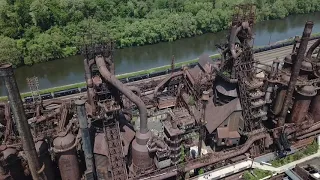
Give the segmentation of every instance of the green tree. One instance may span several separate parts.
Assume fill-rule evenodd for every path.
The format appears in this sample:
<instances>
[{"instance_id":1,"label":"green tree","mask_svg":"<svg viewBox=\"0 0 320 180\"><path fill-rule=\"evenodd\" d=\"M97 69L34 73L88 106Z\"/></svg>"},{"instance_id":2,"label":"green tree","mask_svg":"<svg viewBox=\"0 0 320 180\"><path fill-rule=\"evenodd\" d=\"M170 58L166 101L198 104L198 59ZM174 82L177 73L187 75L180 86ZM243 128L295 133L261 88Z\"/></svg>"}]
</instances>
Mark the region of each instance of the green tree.
<instances>
[{"instance_id":1,"label":"green tree","mask_svg":"<svg viewBox=\"0 0 320 180\"><path fill-rule=\"evenodd\" d=\"M0 63L12 63L12 65L17 66L21 64L22 62L22 54L21 49L19 49L17 45L17 41L13 39L8 37L0 36Z\"/></svg>"}]
</instances>

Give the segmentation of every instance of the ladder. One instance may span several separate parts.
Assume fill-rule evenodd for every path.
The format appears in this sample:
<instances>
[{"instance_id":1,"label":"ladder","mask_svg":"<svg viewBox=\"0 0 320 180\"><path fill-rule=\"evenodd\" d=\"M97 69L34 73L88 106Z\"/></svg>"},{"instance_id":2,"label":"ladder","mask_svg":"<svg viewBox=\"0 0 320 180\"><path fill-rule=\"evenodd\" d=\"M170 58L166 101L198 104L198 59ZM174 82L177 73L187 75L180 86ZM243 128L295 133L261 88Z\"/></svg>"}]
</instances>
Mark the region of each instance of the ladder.
<instances>
[{"instance_id":1,"label":"ladder","mask_svg":"<svg viewBox=\"0 0 320 180\"><path fill-rule=\"evenodd\" d=\"M108 147L108 156L111 169L111 173L112 177L113 180L124 180L128 179L126 165L123 155L123 151L120 131L119 124L118 122L111 122L108 120L104 120L103 124L104 126L105 139Z\"/></svg>"}]
</instances>

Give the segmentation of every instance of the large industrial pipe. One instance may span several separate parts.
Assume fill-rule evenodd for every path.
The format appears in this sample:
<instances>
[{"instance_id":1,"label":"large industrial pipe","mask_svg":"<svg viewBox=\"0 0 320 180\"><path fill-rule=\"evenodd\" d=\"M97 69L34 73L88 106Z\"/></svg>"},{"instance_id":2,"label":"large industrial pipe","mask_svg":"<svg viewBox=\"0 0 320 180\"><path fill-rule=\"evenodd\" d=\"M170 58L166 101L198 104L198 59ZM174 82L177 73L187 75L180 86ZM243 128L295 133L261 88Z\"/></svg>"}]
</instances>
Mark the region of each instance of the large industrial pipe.
<instances>
[{"instance_id":1,"label":"large industrial pipe","mask_svg":"<svg viewBox=\"0 0 320 180\"><path fill-rule=\"evenodd\" d=\"M85 158L86 168L86 174L93 174L94 177L94 166L93 157L92 146L89 129L88 128L88 123L85 108L85 100L78 100L74 102L77 106L77 114L79 122L82 138L83 149Z\"/></svg>"},{"instance_id":2,"label":"large industrial pipe","mask_svg":"<svg viewBox=\"0 0 320 180\"><path fill-rule=\"evenodd\" d=\"M87 59L84 60L85 77L88 91L87 89L87 92L88 102L91 106L93 116L96 112L96 107L94 103L94 97L95 95L93 87L93 82L92 78L91 69L89 63Z\"/></svg>"},{"instance_id":3,"label":"large industrial pipe","mask_svg":"<svg viewBox=\"0 0 320 180\"><path fill-rule=\"evenodd\" d=\"M45 177L43 173L38 174L38 170L40 170L40 167L38 158L30 128L26 117L24 108L23 104L17 84L15 80L12 66L9 64L0 65L0 76L4 81L7 91L8 96L10 103L12 112L14 116L17 127L23 146L23 150L24 150L33 179L34 180L44 179Z\"/></svg>"},{"instance_id":4,"label":"large industrial pipe","mask_svg":"<svg viewBox=\"0 0 320 180\"><path fill-rule=\"evenodd\" d=\"M106 67L106 64L104 58L101 56L97 56L96 59L96 63L100 73L105 79L107 81L110 83L122 93L130 100L136 104L139 110L140 116L140 131L143 135L144 134L148 132L147 123L147 109L143 101L136 95L131 91L130 92L129 88L120 81L113 75L110 73Z\"/></svg>"},{"instance_id":5,"label":"large industrial pipe","mask_svg":"<svg viewBox=\"0 0 320 180\"><path fill-rule=\"evenodd\" d=\"M320 45L320 39L318 39L315 43L311 45L311 46L308 50L306 56L307 58L311 58L312 54L316 48Z\"/></svg>"},{"instance_id":6,"label":"large industrial pipe","mask_svg":"<svg viewBox=\"0 0 320 180\"><path fill-rule=\"evenodd\" d=\"M138 87L134 86L128 86L129 89L134 92L140 97L141 97L141 93L142 94L140 89Z\"/></svg>"},{"instance_id":7,"label":"large industrial pipe","mask_svg":"<svg viewBox=\"0 0 320 180\"><path fill-rule=\"evenodd\" d=\"M170 82L168 81L175 77L182 75L184 73L181 71L177 72L171 74L166 78L159 83L155 88L153 94L154 92L154 97L157 97L159 89L163 87L167 82ZM193 81L193 79L190 79L190 81ZM186 73L189 73L187 70ZM191 76L190 74L190 78L192 78Z\"/></svg>"},{"instance_id":8,"label":"large industrial pipe","mask_svg":"<svg viewBox=\"0 0 320 180\"><path fill-rule=\"evenodd\" d=\"M96 64L98 68L100 73L105 79L107 81L116 88L122 93L138 107L140 116L140 131L136 133L136 137L133 142L132 145L132 153L134 168L135 166L141 169L146 169L152 166L152 159L149 154L147 146L147 143L151 135L150 131L148 130L147 123L147 109L143 101L136 95L131 91L129 90L127 86L122 83L112 74L109 72L106 66L105 59L101 56L97 56L96 59Z\"/></svg>"},{"instance_id":9,"label":"large industrial pipe","mask_svg":"<svg viewBox=\"0 0 320 180\"><path fill-rule=\"evenodd\" d=\"M267 141L267 139L271 139L270 135L266 133L261 133L259 134L254 136L248 139L246 143L239 149L235 151L219 153L213 153L210 157L210 155L206 157L201 158L202 160L198 159L192 160L184 164L184 168L183 171L186 172L203 167L209 165L237 156L246 152L251 146L255 141L259 140L264 139ZM172 176L176 176L178 173L177 169L172 169L169 171L163 171L164 173L146 177L144 178L139 178L142 180L161 180L172 177Z\"/></svg>"},{"instance_id":10,"label":"large industrial pipe","mask_svg":"<svg viewBox=\"0 0 320 180\"><path fill-rule=\"evenodd\" d=\"M298 78L302 62L304 59L304 55L306 51L308 43L312 30L313 26L313 22L312 21L308 21L305 25L304 31L302 35L298 51L296 56L293 56L296 58L292 73L290 79L288 86L287 94L285 99L283 108L279 119L278 120L278 127L280 127L284 125L285 124L285 120L288 112L290 102L291 102L296 83Z\"/></svg>"}]
</instances>

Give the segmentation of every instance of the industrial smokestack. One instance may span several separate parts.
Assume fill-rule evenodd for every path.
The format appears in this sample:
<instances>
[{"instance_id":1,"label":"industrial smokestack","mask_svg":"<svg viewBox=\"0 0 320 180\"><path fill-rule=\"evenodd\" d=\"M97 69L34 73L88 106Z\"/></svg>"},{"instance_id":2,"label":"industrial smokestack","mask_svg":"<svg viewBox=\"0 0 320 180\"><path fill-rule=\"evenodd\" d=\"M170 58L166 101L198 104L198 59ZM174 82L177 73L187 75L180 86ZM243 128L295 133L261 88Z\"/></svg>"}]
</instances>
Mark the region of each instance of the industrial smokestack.
<instances>
[{"instance_id":1,"label":"industrial smokestack","mask_svg":"<svg viewBox=\"0 0 320 180\"><path fill-rule=\"evenodd\" d=\"M304 55L306 52L307 47L308 43L312 30L313 26L313 22L311 21L307 21L305 25L304 31L301 38L299 48L297 54L298 55L293 55L292 58L293 60L295 57L294 63L294 67L293 67L290 79L288 86L287 94L285 99L284 104L282 111L278 120L278 127L284 126L285 122L285 118L286 118L289 107L289 105L291 102L296 83L298 78L302 62L304 59Z\"/></svg>"},{"instance_id":2,"label":"industrial smokestack","mask_svg":"<svg viewBox=\"0 0 320 180\"><path fill-rule=\"evenodd\" d=\"M24 107L21 98L17 84L15 80L12 66L9 64L2 64L0 67L0 76L3 80L6 87L8 96L10 103L12 112L14 116L17 127L22 143L24 152L25 152L28 163L29 169L30 169L33 180L45 179L44 173L38 173L40 167L38 157L33 139L28 123L25 113Z\"/></svg>"}]
</instances>

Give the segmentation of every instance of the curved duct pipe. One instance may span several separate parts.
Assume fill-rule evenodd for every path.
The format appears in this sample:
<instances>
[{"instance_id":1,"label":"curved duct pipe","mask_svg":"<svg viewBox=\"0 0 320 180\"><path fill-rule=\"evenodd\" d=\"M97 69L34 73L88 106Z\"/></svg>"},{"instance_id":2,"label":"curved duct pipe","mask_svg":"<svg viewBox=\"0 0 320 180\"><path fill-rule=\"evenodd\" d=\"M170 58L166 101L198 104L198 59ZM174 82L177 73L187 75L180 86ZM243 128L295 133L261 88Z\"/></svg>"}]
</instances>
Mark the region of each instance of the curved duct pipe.
<instances>
[{"instance_id":1,"label":"curved duct pipe","mask_svg":"<svg viewBox=\"0 0 320 180\"><path fill-rule=\"evenodd\" d=\"M110 73L114 75L115 75L115 68L114 64L109 58L105 58L105 60L108 64L110 68Z\"/></svg>"},{"instance_id":2,"label":"curved duct pipe","mask_svg":"<svg viewBox=\"0 0 320 180\"><path fill-rule=\"evenodd\" d=\"M129 89L137 94L137 96L141 97L141 93L142 95L140 88L139 88L135 86L128 86L128 90ZM110 73L111 73L111 72L110 71Z\"/></svg>"},{"instance_id":3,"label":"curved duct pipe","mask_svg":"<svg viewBox=\"0 0 320 180\"><path fill-rule=\"evenodd\" d=\"M231 52L233 58L235 59L240 55L236 53L235 46L235 41L238 34L241 30L247 29L248 32L251 36L252 34L252 32L248 22L242 22L242 25L238 27L237 26L233 26L231 30L231 34L229 40L229 48ZM252 43L251 39L250 42L247 44L251 44ZM241 43L243 43L242 41Z\"/></svg>"},{"instance_id":4,"label":"curved duct pipe","mask_svg":"<svg viewBox=\"0 0 320 180\"><path fill-rule=\"evenodd\" d=\"M183 73L184 72L181 71L173 73L162 81L155 87L154 92L154 97L157 97L158 92L160 88L164 86L169 80L175 77L182 75ZM186 72L188 72L187 70Z\"/></svg>"},{"instance_id":5,"label":"curved duct pipe","mask_svg":"<svg viewBox=\"0 0 320 180\"><path fill-rule=\"evenodd\" d=\"M105 79L107 81L110 83L122 93L130 100L135 103L139 110L140 116L140 131L143 135L144 134L148 132L147 123L147 109L143 101L136 95L131 91L130 92L129 88L120 81L113 75L108 71L104 58L101 56L97 56L96 59L96 63L100 73Z\"/></svg>"},{"instance_id":6,"label":"curved duct pipe","mask_svg":"<svg viewBox=\"0 0 320 180\"><path fill-rule=\"evenodd\" d=\"M28 122L31 123L39 123L47 120L56 116L60 113L60 111L58 108L57 110L49 114L43 115L45 116L39 116L41 117L37 118L36 117L28 119Z\"/></svg>"},{"instance_id":7,"label":"curved duct pipe","mask_svg":"<svg viewBox=\"0 0 320 180\"><path fill-rule=\"evenodd\" d=\"M315 43L311 45L311 46L308 50L306 56L307 58L311 58L313 52L320 44L320 39L318 39Z\"/></svg>"},{"instance_id":8,"label":"curved duct pipe","mask_svg":"<svg viewBox=\"0 0 320 180\"><path fill-rule=\"evenodd\" d=\"M54 104L59 104L59 105L63 103L63 101L62 100L52 99L54 100L50 100L50 101L43 104L43 108L44 107Z\"/></svg>"}]
</instances>

